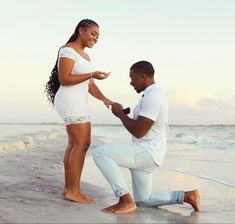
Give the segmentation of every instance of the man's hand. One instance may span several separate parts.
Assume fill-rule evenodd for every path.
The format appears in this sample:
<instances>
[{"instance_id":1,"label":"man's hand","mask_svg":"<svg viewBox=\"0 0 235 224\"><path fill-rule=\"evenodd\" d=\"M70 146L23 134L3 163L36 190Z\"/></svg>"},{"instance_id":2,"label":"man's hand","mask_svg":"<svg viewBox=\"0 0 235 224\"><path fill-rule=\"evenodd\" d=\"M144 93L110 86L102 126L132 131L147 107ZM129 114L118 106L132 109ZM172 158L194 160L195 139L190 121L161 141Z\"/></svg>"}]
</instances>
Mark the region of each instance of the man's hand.
<instances>
[{"instance_id":1,"label":"man's hand","mask_svg":"<svg viewBox=\"0 0 235 224\"><path fill-rule=\"evenodd\" d=\"M126 115L123 111L123 108L121 104L117 103L114 103L110 106L112 106L112 113L119 118L125 127L131 134L137 138L142 138L150 129L154 123L154 121L146 117L140 116L135 120Z\"/></svg>"},{"instance_id":2,"label":"man's hand","mask_svg":"<svg viewBox=\"0 0 235 224\"><path fill-rule=\"evenodd\" d=\"M113 103L111 106L113 107L111 108L112 112L115 116L119 117L125 113L122 111L123 108L121 104L117 103Z\"/></svg>"}]
</instances>

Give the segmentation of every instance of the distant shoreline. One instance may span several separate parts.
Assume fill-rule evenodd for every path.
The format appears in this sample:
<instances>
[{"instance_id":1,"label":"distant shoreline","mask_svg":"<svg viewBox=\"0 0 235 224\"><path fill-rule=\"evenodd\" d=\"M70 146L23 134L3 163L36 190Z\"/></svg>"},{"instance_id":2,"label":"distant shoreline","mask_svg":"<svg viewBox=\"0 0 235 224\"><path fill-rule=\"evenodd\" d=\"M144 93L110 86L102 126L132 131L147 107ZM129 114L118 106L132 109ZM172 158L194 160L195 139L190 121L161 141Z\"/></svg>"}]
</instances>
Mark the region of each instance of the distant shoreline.
<instances>
[{"instance_id":1,"label":"distant shoreline","mask_svg":"<svg viewBox=\"0 0 235 224\"><path fill-rule=\"evenodd\" d=\"M31 123L23 122L0 122L0 125L64 125L63 123L51 122L35 122ZM235 126L235 124L207 124L209 125L203 124L169 124L169 126L175 127L173 126L181 127L185 126L186 127L191 126L196 127L207 126L205 127L212 126L225 126L231 127ZM93 126L124 126L121 124L98 124L92 123Z\"/></svg>"}]
</instances>

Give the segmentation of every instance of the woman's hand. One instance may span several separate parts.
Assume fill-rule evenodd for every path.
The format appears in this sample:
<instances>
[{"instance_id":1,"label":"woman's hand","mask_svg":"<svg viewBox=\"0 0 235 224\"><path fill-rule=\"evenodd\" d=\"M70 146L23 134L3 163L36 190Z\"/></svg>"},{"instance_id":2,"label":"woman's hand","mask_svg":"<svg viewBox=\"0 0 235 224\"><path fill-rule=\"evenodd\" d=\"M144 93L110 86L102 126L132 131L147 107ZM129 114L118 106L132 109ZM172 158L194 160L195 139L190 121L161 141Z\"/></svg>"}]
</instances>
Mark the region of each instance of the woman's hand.
<instances>
[{"instance_id":1,"label":"woman's hand","mask_svg":"<svg viewBox=\"0 0 235 224\"><path fill-rule=\"evenodd\" d=\"M94 78L100 80L107 78L110 74L110 72L106 73L107 72L96 71L92 73L90 74L92 74L92 78Z\"/></svg>"},{"instance_id":2,"label":"woman's hand","mask_svg":"<svg viewBox=\"0 0 235 224\"><path fill-rule=\"evenodd\" d=\"M102 100L105 105L109 110L110 108L110 107L113 103L114 105L114 102L106 98L105 98Z\"/></svg>"}]
</instances>

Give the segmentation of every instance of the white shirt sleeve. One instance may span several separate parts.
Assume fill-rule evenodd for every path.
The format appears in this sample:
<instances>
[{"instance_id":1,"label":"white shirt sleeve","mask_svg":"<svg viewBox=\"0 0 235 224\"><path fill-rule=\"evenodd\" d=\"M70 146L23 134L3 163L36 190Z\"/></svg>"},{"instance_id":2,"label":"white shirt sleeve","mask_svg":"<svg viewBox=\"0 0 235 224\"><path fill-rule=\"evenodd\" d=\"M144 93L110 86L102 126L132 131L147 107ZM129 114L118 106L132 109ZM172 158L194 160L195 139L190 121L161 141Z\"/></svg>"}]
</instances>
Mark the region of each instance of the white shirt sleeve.
<instances>
[{"instance_id":1,"label":"white shirt sleeve","mask_svg":"<svg viewBox=\"0 0 235 224\"><path fill-rule=\"evenodd\" d=\"M156 121L159 113L160 111L161 105L160 98L156 96L158 95L153 95L150 97L144 96L144 97L141 103L140 109L138 115L141 116L148 118L154 121Z\"/></svg>"},{"instance_id":2,"label":"white shirt sleeve","mask_svg":"<svg viewBox=\"0 0 235 224\"><path fill-rule=\"evenodd\" d=\"M73 49L72 49L68 47L64 47L60 49L59 54L59 58L62 57L66 57L71 59L75 61L76 59L76 54Z\"/></svg>"}]
</instances>

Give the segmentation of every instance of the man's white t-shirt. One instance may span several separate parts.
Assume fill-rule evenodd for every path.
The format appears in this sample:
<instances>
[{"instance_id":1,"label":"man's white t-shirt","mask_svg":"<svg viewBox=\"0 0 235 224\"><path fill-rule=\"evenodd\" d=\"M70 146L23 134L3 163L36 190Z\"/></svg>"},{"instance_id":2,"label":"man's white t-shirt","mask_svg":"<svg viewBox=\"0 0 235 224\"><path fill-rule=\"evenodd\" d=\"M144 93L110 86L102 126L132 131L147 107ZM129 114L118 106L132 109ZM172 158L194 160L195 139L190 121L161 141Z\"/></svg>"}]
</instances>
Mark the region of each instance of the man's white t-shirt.
<instances>
[{"instance_id":1,"label":"man's white t-shirt","mask_svg":"<svg viewBox=\"0 0 235 224\"><path fill-rule=\"evenodd\" d=\"M168 103L167 98L164 93L160 90L156 84L151 84L153 85L147 87L143 92L143 96L140 100L137 106L135 107L133 115L133 119L137 120L138 116L142 116L150 119L154 121L154 123L148 132L141 138L137 138L132 135L132 141L135 143L140 145L150 152L155 162L159 166L161 166L165 156L167 149L168 124Z\"/></svg>"}]
</instances>

